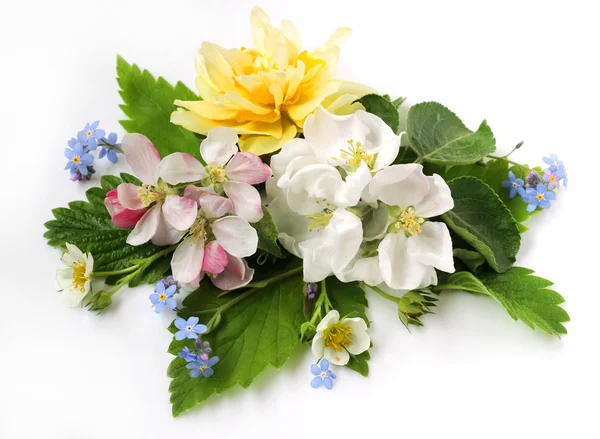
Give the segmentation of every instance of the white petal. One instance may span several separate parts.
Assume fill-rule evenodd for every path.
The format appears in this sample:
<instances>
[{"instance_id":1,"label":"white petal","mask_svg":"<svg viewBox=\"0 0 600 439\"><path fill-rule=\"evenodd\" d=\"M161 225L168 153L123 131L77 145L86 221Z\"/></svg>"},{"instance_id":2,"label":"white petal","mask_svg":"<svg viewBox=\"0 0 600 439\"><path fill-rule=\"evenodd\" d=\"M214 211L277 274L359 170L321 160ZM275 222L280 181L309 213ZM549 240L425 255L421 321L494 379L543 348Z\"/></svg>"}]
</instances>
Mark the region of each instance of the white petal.
<instances>
[{"instance_id":1,"label":"white petal","mask_svg":"<svg viewBox=\"0 0 600 439\"><path fill-rule=\"evenodd\" d=\"M176 195L168 195L165 200L162 207L162 212L166 221L172 226L180 231L184 231L190 228L194 222L196 218L198 210L198 203L193 199Z\"/></svg>"},{"instance_id":2,"label":"white petal","mask_svg":"<svg viewBox=\"0 0 600 439\"><path fill-rule=\"evenodd\" d=\"M316 329L317 332L322 332L330 326L338 322L340 318L339 312L336 310L331 310L326 314L318 325Z\"/></svg>"},{"instance_id":3,"label":"white petal","mask_svg":"<svg viewBox=\"0 0 600 439\"><path fill-rule=\"evenodd\" d=\"M346 176L345 182L341 185L339 190L335 193L333 202L338 206L345 207L355 206L360 201L363 191L368 185L372 178L371 172L367 164L363 161L355 172L351 173Z\"/></svg>"},{"instance_id":4,"label":"white petal","mask_svg":"<svg viewBox=\"0 0 600 439\"><path fill-rule=\"evenodd\" d=\"M87 293L87 291L82 292L79 290L72 288L68 288L61 291L62 300L67 306L71 307L75 307L81 304L83 299Z\"/></svg>"},{"instance_id":5,"label":"white petal","mask_svg":"<svg viewBox=\"0 0 600 439\"><path fill-rule=\"evenodd\" d=\"M349 360L349 353L345 350L338 351L332 348L326 347L324 351L324 358L328 360L332 364L342 366L347 364Z\"/></svg>"},{"instance_id":6,"label":"white petal","mask_svg":"<svg viewBox=\"0 0 600 439\"><path fill-rule=\"evenodd\" d=\"M157 150L147 137L141 134L135 133L127 134L123 137L121 146L127 161L133 170L136 176L145 184L154 185L157 180L157 169L160 162L160 155Z\"/></svg>"},{"instance_id":7,"label":"white petal","mask_svg":"<svg viewBox=\"0 0 600 439\"><path fill-rule=\"evenodd\" d=\"M319 282L332 274L331 263L331 255L324 251L323 246L323 239L316 237L306 241L300 242L298 246L300 250L303 261L303 280L306 282Z\"/></svg>"},{"instance_id":8,"label":"white petal","mask_svg":"<svg viewBox=\"0 0 600 439\"><path fill-rule=\"evenodd\" d=\"M171 185L177 185L182 183L199 181L207 176L207 173L204 167L196 158L189 154L185 153L172 153L164 158L158 166L158 175L162 180Z\"/></svg>"},{"instance_id":9,"label":"white petal","mask_svg":"<svg viewBox=\"0 0 600 439\"><path fill-rule=\"evenodd\" d=\"M181 282L186 283L193 282L200 274L203 262L204 252L203 242L195 242L191 239L186 239L180 243L173 255L171 262L171 266L174 279Z\"/></svg>"},{"instance_id":10,"label":"white petal","mask_svg":"<svg viewBox=\"0 0 600 439\"><path fill-rule=\"evenodd\" d=\"M368 258L358 257L352 261L341 271L335 274L342 282L362 281L371 286L375 286L381 284L383 281L381 270L379 266L379 256L373 256Z\"/></svg>"},{"instance_id":11,"label":"white petal","mask_svg":"<svg viewBox=\"0 0 600 439\"><path fill-rule=\"evenodd\" d=\"M454 207L454 204L450 189L441 176L435 174L432 176L428 176L429 188L427 195L419 203L414 206L417 215L421 217L428 218L440 215L450 210Z\"/></svg>"},{"instance_id":12,"label":"white petal","mask_svg":"<svg viewBox=\"0 0 600 439\"><path fill-rule=\"evenodd\" d=\"M212 186L204 187L199 187L192 185L188 185L184 190L184 197L191 198L198 202L202 194L206 193L217 194Z\"/></svg>"},{"instance_id":13,"label":"white petal","mask_svg":"<svg viewBox=\"0 0 600 439\"><path fill-rule=\"evenodd\" d=\"M401 137L395 134L392 130L382 119L375 115L359 109L354 115L369 129L365 139L365 149L371 154L377 154L373 168L376 171L392 164L398 155L400 146Z\"/></svg>"},{"instance_id":14,"label":"white petal","mask_svg":"<svg viewBox=\"0 0 600 439\"><path fill-rule=\"evenodd\" d=\"M288 203L291 209L299 214L306 215L312 214L322 210L328 206L323 203L332 202L335 198L337 193L341 188L343 184L342 178L338 170L329 165L317 164L313 164L305 167L296 173L290 180L288 196ZM318 201L321 203L321 206L315 203Z\"/></svg>"},{"instance_id":15,"label":"white petal","mask_svg":"<svg viewBox=\"0 0 600 439\"><path fill-rule=\"evenodd\" d=\"M301 257L301 251L298 243L312 238L312 233L309 232L310 222L306 216L295 213L289 207L285 197L281 196L275 198L269 205L269 210L278 229L280 242L286 250L298 257Z\"/></svg>"},{"instance_id":16,"label":"white petal","mask_svg":"<svg viewBox=\"0 0 600 439\"><path fill-rule=\"evenodd\" d=\"M428 193L429 189L429 183L426 176L423 174L422 165L418 164L407 164L403 165L394 165L383 169L374 176L369 185L369 191L371 195L389 205L405 208L416 205L423 200Z\"/></svg>"},{"instance_id":17,"label":"white petal","mask_svg":"<svg viewBox=\"0 0 600 439\"><path fill-rule=\"evenodd\" d=\"M422 284L423 280L429 273L428 269L429 267L417 261L408 254L407 250L409 238L400 233L389 233L383 240L378 247L379 259L379 263L384 281L390 288L395 289L408 290L417 288Z\"/></svg>"},{"instance_id":18,"label":"white petal","mask_svg":"<svg viewBox=\"0 0 600 439\"><path fill-rule=\"evenodd\" d=\"M227 291L242 287L248 284L252 280L255 270L249 267L247 263L244 259L234 257L228 254L228 262L224 271L213 278L211 277L212 283L218 288Z\"/></svg>"},{"instance_id":19,"label":"white petal","mask_svg":"<svg viewBox=\"0 0 600 439\"><path fill-rule=\"evenodd\" d=\"M71 268L61 268L57 269L56 276L56 280L60 290L61 290L73 287L74 275L74 270Z\"/></svg>"},{"instance_id":20,"label":"white petal","mask_svg":"<svg viewBox=\"0 0 600 439\"><path fill-rule=\"evenodd\" d=\"M313 155L312 150L306 139L295 138L283 146L279 153L272 156L270 162L270 166L273 172L273 175L276 180L280 178L286 171L288 166L293 159L303 156L309 156Z\"/></svg>"},{"instance_id":21,"label":"white petal","mask_svg":"<svg viewBox=\"0 0 600 439\"><path fill-rule=\"evenodd\" d=\"M236 257L241 258L253 255L257 251L258 239L257 232L248 222L241 218L236 216L229 216L216 220L211 226L212 230L219 244L230 254Z\"/></svg>"},{"instance_id":22,"label":"white petal","mask_svg":"<svg viewBox=\"0 0 600 439\"><path fill-rule=\"evenodd\" d=\"M126 242L131 245L137 246L148 242L155 234L159 226L159 224L162 215L160 203L150 208L142 217L128 236Z\"/></svg>"},{"instance_id":23,"label":"white petal","mask_svg":"<svg viewBox=\"0 0 600 439\"><path fill-rule=\"evenodd\" d=\"M117 194L118 200L122 207L133 210L143 209L145 207L142 201L139 196L139 192L138 191L140 187L134 184L128 183L121 183L117 188Z\"/></svg>"},{"instance_id":24,"label":"white petal","mask_svg":"<svg viewBox=\"0 0 600 439\"><path fill-rule=\"evenodd\" d=\"M316 358L320 359L323 357L325 348L325 344L323 334L322 332L317 332L313 338L311 349Z\"/></svg>"},{"instance_id":25,"label":"white petal","mask_svg":"<svg viewBox=\"0 0 600 439\"><path fill-rule=\"evenodd\" d=\"M359 142L364 144L368 131L368 127L364 124L354 115L337 116L320 107L315 112L306 118L303 129L305 138L309 143L312 148L315 155L327 163L334 166L346 166L346 159L342 158L342 151L348 150L349 145L347 141L352 140L356 143Z\"/></svg>"},{"instance_id":26,"label":"white petal","mask_svg":"<svg viewBox=\"0 0 600 439\"><path fill-rule=\"evenodd\" d=\"M331 260L331 269L335 274L345 268L348 264L356 255L362 242L362 224L359 218L341 207L334 212L332 217L324 232L324 236L326 251L330 256Z\"/></svg>"},{"instance_id":27,"label":"white petal","mask_svg":"<svg viewBox=\"0 0 600 439\"><path fill-rule=\"evenodd\" d=\"M377 207L363 220L364 238L366 241L370 241L383 238L386 232L388 225L389 214L387 208L383 203L379 203Z\"/></svg>"},{"instance_id":28,"label":"white petal","mask_svg":"<svg viewBox=\"0 0 600 439\"><path fill-rule=\"evenodd\" d=\"M454 266L452 243L449 231L446 225L440 222L431 222L427 221L421 227L421 233L409 238L407 250L410 257L425 265L432 266L440 270L451 273L455 271Z\"/></svg>"},{"instance_id":29,"label":"white petal","mask_svg":"<svg viewBox=\"0 0 600 439\"><path fill-rule=\"evenodd\" d=\"M228 181L223 184L223 189L233 204L235 214L249 222L254 223L259 221L263 216L260 194L258 193L257 189L249 184L235 181Z\"/></svg>"},{"instance_id":30,"label":"white petal","mask_svg":"<svg viewBox=\"0 0 600 439\"><path fill-rule=\"evenodd\" d=\"M207 192L202 192L199 197L200 206L208 218L219 218L223 216L233 210L233 203L228 199L224 197L214 194Z\"/></svg>"},{"instance_id":31,"label":"white petal","mask_svg":"<svg viewBox=\"0 0 600 439\"><path fill-rule=\"evenodd\" d=\"M203 140L200 146L201 155L209 166L221 165L225 165L238 150L237 144L238 138L236 131L231 128L225 127L217 127L208 131L207 138Z\"/></svg>"},{"instance_id":32,"label":"white petal","mask_svg":"<svg viewBox=\"0 0 600 439\"><path fill-rule=\"evenodd\" d=\"M85 260L85 255L78 247L74 245L69 243L65 243L66 248L67 250L62 254L61 259L64 264L69 267L72 267L75 262L80 262Z\"/></svg>"},{"instance_id":33,"label":"white petal","mask_svg":"<svg viewBox=\"0 0 600 439\"><path fill-rule=\"evenodd\" d=\"M346 348L350 354L358 355L365 351L369 349L371 341L370 337L367 333L367 326L365 322L362 318L348 318L342 320L342 324L343 323L350 326L352 334L351 338L352 342L350 345L346 346Z\"/></svg>"},{"instance_id":34,"label":"white petal","mask_svg":"<svg viewBox=\"0 0 600 439\"><path fill-rule=\"evenodd\" d=\"M163 246L172 245L176 243L181 239L184 234L184 232L177 229L172 226L165 220L164 215L160 215L160 219L158 227L154 235L151 240L152 244L159 246Z\"/></svg>"}]
</instances>

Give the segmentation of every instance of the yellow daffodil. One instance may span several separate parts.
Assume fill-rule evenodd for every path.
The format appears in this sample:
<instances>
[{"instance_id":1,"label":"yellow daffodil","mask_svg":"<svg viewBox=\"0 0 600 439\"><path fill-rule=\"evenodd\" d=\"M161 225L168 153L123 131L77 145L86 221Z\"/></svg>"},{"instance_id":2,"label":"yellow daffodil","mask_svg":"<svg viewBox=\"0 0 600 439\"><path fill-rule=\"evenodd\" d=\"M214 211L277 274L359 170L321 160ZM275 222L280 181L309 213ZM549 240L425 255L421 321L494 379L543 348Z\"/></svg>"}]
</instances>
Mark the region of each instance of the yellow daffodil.
<instances>
[{"instance_id":1,"label":"yellow daffodil","mask_svg":"<svg viewBox=\"0 0 600 439\"><path fill-rule=\"evenodd\" d=\"M252 11L250 20L255 48L226 49L209 42L202 43L196 65L197 72L196 85L202 101L174 101L180 108L171 115L171 122L197 133L205 134L211 129L218 126L232 127L241 137L239 143L241 151L248 151L260 155L279 150L283 144L295 137L302 129L305 118L320 105L338 114L347 114L363 107L358 103L353 103L356 99L374 90L358 84L334 80L340 47L352 32L347 28L340 28L332 35L324 46L310 52L301 49L301 42L298 32L290 21L282 20L280 29L273 26L270 19L262 9L255 7Z\"/></svg>"}]
</instances>

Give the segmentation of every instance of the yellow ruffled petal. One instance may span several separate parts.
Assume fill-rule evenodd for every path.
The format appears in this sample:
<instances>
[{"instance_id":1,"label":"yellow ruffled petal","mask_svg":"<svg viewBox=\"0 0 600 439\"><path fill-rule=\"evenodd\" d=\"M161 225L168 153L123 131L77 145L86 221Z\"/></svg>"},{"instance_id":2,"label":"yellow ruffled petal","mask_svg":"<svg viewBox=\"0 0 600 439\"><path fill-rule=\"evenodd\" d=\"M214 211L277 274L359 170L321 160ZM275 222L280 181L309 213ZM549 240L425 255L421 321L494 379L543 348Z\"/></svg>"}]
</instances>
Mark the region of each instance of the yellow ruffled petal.
<instances>
[{"instance_id":1,"label":"yellow ruffled petal","mask_svg":"<svg viewBox=\"0 0 600 439\"><path fill-rule=\"evenodd\" d=\"M293 139L297 133L297 127L287 121L284 122L285 127L282 136L278 138L262 136L241 136L238 144L241 151L251 152L257 155L262 155L271 153L281 149L282 146Z\"/></svg>"},{"instance_id":2,"label":"yellow ruffled petal","mask_svg":"<svg viewBox=\"0 0 600 439\"><path fill-rule=\"evenodd\" d=\"M339 47L345 43L348 40L352 33L352 29L345 27L340 27L330 36L326 44L327 45L335 46Z\"/></svg>"}]
</instances>

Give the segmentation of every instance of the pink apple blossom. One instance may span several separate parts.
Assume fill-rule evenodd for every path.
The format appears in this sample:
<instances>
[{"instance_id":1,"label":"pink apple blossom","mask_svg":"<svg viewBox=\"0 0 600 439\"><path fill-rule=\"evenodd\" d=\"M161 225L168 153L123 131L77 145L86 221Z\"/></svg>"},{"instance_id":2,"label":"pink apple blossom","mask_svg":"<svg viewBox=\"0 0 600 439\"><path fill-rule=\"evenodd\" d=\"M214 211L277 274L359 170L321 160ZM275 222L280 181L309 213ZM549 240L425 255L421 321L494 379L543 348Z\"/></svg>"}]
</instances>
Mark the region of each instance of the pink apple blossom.
<instances>
[{"instance_id":1,"label":"pink apple blossom","mask_svg":"<svg viewBox=\"0 0 600 439\"><path fill-rule=\"evenodd\" d=\"M117 189L113 189L107 193L104 202L104 204L111 217L113 223L120 228L130 228L134 227L148 209L144 208L135 210L124 208L118 200Z\"/></svg>"},{"instance_id":2,"label":"pink apple blossom","mask_svg":"<svg viewBox=\"0 0 600 439\"><path fill-rule=\"evenodd\" d=\"M122 208L135 211L147 209L135 226L126 241L131 245L140 245L150 240L157 245L172 245L179 241L185 232L195 221L198 208L196 201L184 196L179 196L173 186L183 183L198 181L207 176L206 171L200 162L191 155L184 153L172 153L161 160L157 150L147 137L140 134L128 134L123 137L122 147L126 159L136 175L142 182L142 187L129 183L121 183L117 189L118 202Z\"/></svg>"}]
</instances>

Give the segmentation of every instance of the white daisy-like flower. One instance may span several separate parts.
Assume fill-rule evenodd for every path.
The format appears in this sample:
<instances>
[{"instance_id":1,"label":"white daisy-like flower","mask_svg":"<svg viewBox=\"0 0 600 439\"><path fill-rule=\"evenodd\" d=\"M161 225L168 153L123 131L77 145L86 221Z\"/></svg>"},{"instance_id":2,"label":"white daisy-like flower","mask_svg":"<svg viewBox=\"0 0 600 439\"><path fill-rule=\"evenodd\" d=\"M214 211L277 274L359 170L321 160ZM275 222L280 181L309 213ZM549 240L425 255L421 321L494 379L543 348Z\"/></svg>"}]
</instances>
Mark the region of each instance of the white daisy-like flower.
<instances>
[{"instance_id":1,"label":"white daisy-like flower","mask_svg":"<svg viewBox=\"0 0 600 439\"><path fill-rule=\"evenodd\" d=\"M345 318L340 320L340 316L338 310L331 310L321 321L317 327L317 331L312 343L312 351L317 358L324 358L333 364L342 366L347 364L350 358L350 354L354 355L358 355L369 349L371 341L370 337L367 333L367 326L365 321L361 318Z\"/></svg>"},{"instance_id":2,"label":"white daisy-like flower","mask_svg":"<svg viewBox=\"0 0 600 439\"><path fill-rule=\"evenodd\" d=\"M91 253L84 253L76 246L66 242L67 251L64 252L61 259L67 268L58 268L56 279L65 302L70 306L75 306L79 305L85 296L90 290L91 279L93 270L94 261Z\"/></svg>"}]
</instances>

